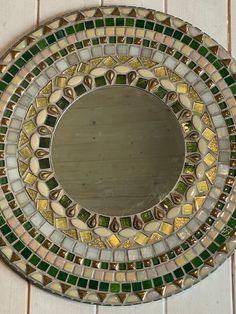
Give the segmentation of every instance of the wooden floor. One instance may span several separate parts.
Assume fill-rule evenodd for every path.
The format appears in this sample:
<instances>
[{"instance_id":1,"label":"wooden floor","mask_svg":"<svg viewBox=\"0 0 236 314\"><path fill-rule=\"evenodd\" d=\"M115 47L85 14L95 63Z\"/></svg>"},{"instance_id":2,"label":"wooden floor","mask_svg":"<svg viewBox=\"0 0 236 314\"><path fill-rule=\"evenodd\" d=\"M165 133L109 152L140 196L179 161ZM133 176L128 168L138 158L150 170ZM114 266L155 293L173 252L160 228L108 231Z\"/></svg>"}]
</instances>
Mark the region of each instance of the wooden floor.
<instances>
[{"instance_id":1,"label":"wooden floor","mask_svg":"<svg viewBox=\"0 0 236 314\"><path fill-rule=\"evenodd\" d=\"M222 266L202 282L180 294L176 295L164 300L143 305L120 308L102 307L82 304L63 299L45 292L28 283L17 275L0 261L0 314L48 314L52 313L61 314L107 314L111 313L134 314L146 313L152 314L235 314L235 260L234 256L226 261ZM114 4L121 5L133 5L156 9L175 15L197 26L214 38L236 56L236 36L232 34L236 34L236 0L120 0L36 0L0 0L0 54L5 51L26 32L56 15L84 7Z\"/></svg>"}]
</instances>

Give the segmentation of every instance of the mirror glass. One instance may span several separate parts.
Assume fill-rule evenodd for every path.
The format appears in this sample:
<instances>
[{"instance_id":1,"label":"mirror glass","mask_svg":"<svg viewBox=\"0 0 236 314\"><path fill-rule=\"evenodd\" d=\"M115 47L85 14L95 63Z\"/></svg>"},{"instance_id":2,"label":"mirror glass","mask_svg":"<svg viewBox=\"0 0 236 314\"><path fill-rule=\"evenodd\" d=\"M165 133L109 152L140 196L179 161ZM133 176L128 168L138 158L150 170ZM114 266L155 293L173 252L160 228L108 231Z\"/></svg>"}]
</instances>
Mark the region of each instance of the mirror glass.
<instances>
[{"instance_id":1,"label":"mirror glass","mask_svg":"<svg viewBox=\"0 0 236 314\"><path fill-rule=\"evenodd\" d=\"M176 118L167 106L157 97L145 91L132 87L114 86L98 89L79 98L70 106L60 119L55 131L52 147L52 159L56 176L68 195L84 207L101 214L112 215L128 215L140 212L154 205L168 193L174 186L182 170L185 150L184 145L184 140L180 127Z\"/></svg>"}]
</instances>

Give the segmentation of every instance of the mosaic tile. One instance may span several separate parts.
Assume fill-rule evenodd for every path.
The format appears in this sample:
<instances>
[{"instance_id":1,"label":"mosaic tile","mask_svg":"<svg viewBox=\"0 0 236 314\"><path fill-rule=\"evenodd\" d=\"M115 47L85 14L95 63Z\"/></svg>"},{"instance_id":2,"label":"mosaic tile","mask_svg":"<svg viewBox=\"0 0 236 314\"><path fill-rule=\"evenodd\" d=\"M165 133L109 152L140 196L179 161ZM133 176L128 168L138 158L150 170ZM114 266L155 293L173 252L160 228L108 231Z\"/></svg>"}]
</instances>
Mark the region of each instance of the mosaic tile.
<instances>
[{"instance_id":1,"label":"mosaic tile","mask_svg":"<svg viewBox=\"0 0 236 314\"><path fill-rule=\"evenodd\" d=\"M235 151L236 133L233 114L236 103L235 62L220 45L211 46L208 35L192 37L187 23L175 25L174 18L151 10L119 7L109 7L93 10L89 9L64 16L40 28L21 40L23 44L19 44L5 54L0 61L0 101L1 105L0 148L0 205L0 249L2 257L20 273L30 280L50 291L79 301L100 304L133 304L151 301L145 292L155 292L154 300L166 296L173 285L176 292L186 287L188 278L195 282L199 281L201 271L207 264L211 272L219 265L217 257L220 253L225 259L232 251L236 224L234 179L236 175ZM82 207L69 196L55 177L51 163L51 138L58 120L77 97L97 88L115 84L133 86L143 89L162 99L173 113L183 129L186 145L185 163L178 181L166 198L151 208L136 215L117 217L99 215ZM203 251L198 253L197 244L202 245ZM169 272L167 267L169 262L173 263ZM202 150L203 139L206 144Z\"/></svg>"}]
</instances>

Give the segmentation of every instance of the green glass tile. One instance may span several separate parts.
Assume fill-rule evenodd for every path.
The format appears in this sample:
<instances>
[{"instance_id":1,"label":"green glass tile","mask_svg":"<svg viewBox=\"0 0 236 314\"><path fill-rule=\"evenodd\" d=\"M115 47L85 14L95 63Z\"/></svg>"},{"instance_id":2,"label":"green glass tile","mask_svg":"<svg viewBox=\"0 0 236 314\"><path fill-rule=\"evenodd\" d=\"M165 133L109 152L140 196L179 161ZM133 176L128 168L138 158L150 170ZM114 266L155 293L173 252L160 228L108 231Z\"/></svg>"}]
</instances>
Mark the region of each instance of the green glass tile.
<instances>
[{"instance_id":1,"label":"green glass tile","mask_svg":"<svg viewBox=\"0 0 236 314\"><path fill-rule=\"evenodd\" d=\"M22 256L26 259L28 259L32 253L31 250L27 249L29 248L24 248L21 252Z\"/></svg>"},{"instance_id":2,"label":"green glass tile","mask_svg":"<svg viewBox=\"0 0 236 314\"><path fill-rule=\"evenodd\" d=\"M193 265L192 267L191 263L188 263L183 266L183 267L186 273L191 272L189 271L193 270Z\"/></svg>"},{"instance_id":3,"label":"green glass tile","mask_svg":"<svg viewBox=\"0 0 236 314\"><path fill-rule=\"evenodd\" d=\"M106 18L105 21L105 25L108 26L114 26L115 24L114 23L114 19L112 18Z\"/></svg>"},{"instance_id":4,"label":"green glass tile","mask_svg":"<svg viewBox=\"0 0 236 314\"><path fill-rule=\"evenodd\" d=\"M178 278L185 276L184 275L184 273L182 269L183 268L179 268L175 270L174 273L175 277Z\"/></svg>"},{"instance_id":5,"label":"green glass tile","mask_svg":"<svg viewBox=\"0 0 236 314\"><path fill-rule=\"evenodd\" d=\"M0 81L0 91L4 91L6 89L7 85L5 82Z\"/></svg>"},{"instance_id":6,"label":"green glass tile","mask_svg":"<svg viewBox=\"0 0 236 314\"><path fill-rule=\"evenodd\" d=\"M164 26L159 24L156 24L154 30L157 32L162 33L164 29Z\"/></svg>"},{"instance_id":7,"label":"green glass tile","mask_svg":"<svg viewBox=\"0 0 236 314\"><path fill-rule=\"evenodd\" d=\"M30 222L27 222L23 224L24 228L27 230L33 229L32 228L32 226Z\"/></svg>"},{"instance_id":8,"label":"green glass tile","mask_svg":"<svg viewBox=\"0 0 236 314\"><path fill-rule=\"evenodd\" d=\"M35 266L40 262L40 258L38 256L34 255L33 254L29 260L30 263Z\"/></svg>"},{"instance_id":9,"label":"green glass tile","mask_svg":"<svg viewBox=\"0 0 236 314\"><path fill-rule=\"evenodd\" d=\"M65 30L66 34L69 35L76 33L75 32L75 30L73 26L68 26L70 27L66 27Z\"/></svg>"},{"instance_id":10,"label":"green glass tile","mask_svg":"<svg viewBox=\"0 0 236 314\"><path fill-rule=\"evenodd\" d=\"M114 36L110 36L109 39L109 43L116 43L116 37Z\"/></svg>"},{"instance_id":11,"label":"green glass tile","mask_svg":"<svg viewBox=\"0 0 236 314\"><path fill-rule=\"evenodd\" d=\"M11 233L6 236L6 238L9 243L13 243L14 242L18 239L15 235L15 234L11 232Z\"/></svg>"},{"instance_id":12,"label":"green glass tile","mask_svg":"<svg viewBox=\"0 0 236 314\"><path fill-rule=\"evenodd\" d=\"M88 259L84 259L83 261L83 265L86 266L90 266L91 262L92 261Z\"/></svg>"},{"instance_id":13,"label":"green glass tile","mask_svg":"<svg viewBox=\"0 0 236 314\"><path fill-rule=\"evenodd\" d=\"M196 267L198 267L203 264L202 260L198 257L197 257L192 260L192 264Z\"/></svg>"},{"instance_id":14,"label":"green glass tile","mask_svg":"<svg viewBox=\"0 0 236 314\"><path fill-rule=\"evenodd\" d=\"M67 284L68 283L72 285L76 285L78 278L77 277L73 275L69 275L67 280Z\"/></svg>"},{"instance_id":15,"label":"green glass tile","mask_svg":"<svg viewBox=\"0 0 236 314\"><path fill-rule=\"evenodd\" d=\"M206 250L204 251L200 254L200 256L203 260L207 260L210 256L210 255Z\"/></svg>"},{"instance_id":16,"label":"green glass tile","mask_svg":"<svg viewBox=\"0 0 236 314\"><path fill-rule=\"evenodd\" d=\"M58 252L60 248L56 245L54 244L50 249L50 251L56 254Z\"/></svg>"},{"instance_id":17,"label":"green glass tile","mask_svg":"<svg viewBox=\"0 0 236 314\"><path fill-rule=\"evenodd\" d=\"M72 261L73 261L75 255L71 253L67 253L66 258L67 260Z\"/></svg>"},{"instance_id":18,"label":"green glass tile","mask_svg":"<svg viewBox=\"0 0 236 314\"><path fill-rule=\"evenodd\" d=\"M13 246L18 252L20 251L24 248L24 244L20 241L16 242Z\"/></svg>"},{"instance_id":19,"label":"green glass tile","mask_svg":"<svg viewBox=\"0 0 236 314\"><path fill-rule=\"evenodd\" d=\"M236 84L232 86L231 85L230 89L234 95L235 93L236 95Z\"/></svg>"},{"instance_id":20,"label":"green glass tile","mask_svg":"<svg viewBox=\"0 0 236 314\"><path fill-rule=\"evenodd\" d=\"M110 220L110 218L105 216L100 215L98 219L98 225L104 227L108 227Z\"/></svg>"},{"instance_id":21,"label":"green glass tile","mask_svg":"<svg viewBox=\"0 0 236 314\"><path fill-rule=\"evenodd\" d=\"M45 61L48 65L50 65L54 62L52 58L48 57Z\"/></svg>"},{"instance_id":22,"label":"green glass tile","mask_svg":"<svg viewBox=\"0 0 236 314\"><path fill-rule=\"evenodd\" d=\"M148 82L149 81L143 78L139 78L136 84L137 87L144 89L146 89Z\"/></svg>"},{"instance_id":23,"label":"green glass tile","mask_svg":"<svg viewBox=\"0 0 236 314\"><path fill-rule=\"evenodd\" d=\"M98 38L93 38L92 41L93 45L98 45L99 43L99 42Z\"/></svg>"},{"instance_id":24,"label":"green glass tile","mask_svg":"<svg viewBox=\"0 0 236 314\"><path fill-rule=\"evenodd\" d=\"M231 76L227 76L229 77L225 78L225 81L227 84L229 86L235 82L234 78Z\"/></svg>"},{"instance_id":25,"label":"green glass tile","mask_svg":"<svg viewBox=\"0 0 236 314\"><path fill-rule=\"evenodd\" d=\"M182 56L183 55L179 52L175 52L174 57L175 59L179 60Z\"/></svg>"},{"instance_id":26,"label":"green glass tile","mask_svg":"<svg viewBox=\"0 0 236 314\"><path fill-rule=\"evenodd\" d=\"M126 40L127 45L128 44L132 44L133 42L133 38L131 37L127 37Z\"/></svg>"},{"instance_id":27,"label":"green glass tile","mask_svg":"<svg viewBox=\"0 0 236 314\"><path fill-rule=\"evenodd\" d=\"M216 203L216 208L222 210L224 208L225 204L219 201Z\"/></svg>"},{"instance_id":28,"label":"green glass tile","mask_svg":"<svg viewBox=\"0 0 236 314\"><path fill-rule=\"evenodd\" d=\"M173 35L173 38L178 39L178 40L181 39L181 38L183 34L182 32L176 30Z\"/></svg>"},{"instance_id":29,"label":"green glass tile","mask_svg":"<svg viewBox=\"0 0 236 314\"><path fill-rule=\"evenodd\" d=\"M11 230L8 225L4 224L6 225L4 225L0 228L3 235L5 235L11 232Z\"/></svg>"},{"instance_id":30,"label":"green glass tile","mask_svg":"<svg viewBox=\"0 0 236 314\"><path fill-rule=\"evenodd\" d=\"M127 228L131 227L131 217L123 217L119 219L121 220L120 221L122 228Z\"/></svg>"},{"instance_id":31,"label":"green glass tile","mask_svg":"<svg viewBox=\"0 0 236 314\"><path fill-rule=\"evenodd\" d=\"M109 290L109 283L104 282L100 282L99 286L99 290L101 291L108 292Z\"/></svg>"},{"instance_id":32,"label":"green glass tile","mask_svg":"<svg viewBox=\"0 0 236 314\"><path fill-rule=\"evenodd\" d=\"M45 169L50 168L50 165L49 158L43 158L45 159L40 159L39 161L39 165L40 169Z\"/></svg>"},{"instance_id":33,"label":"green glass tile","mask_svg":"<svg viewBox=\"0 0 236 314\"><path fill-rule=\"evenodd\" d=\"M172 259L176 256L175 255L173 251L169 251L168 253L167 251L167 255L169 259Z\"/></svg>"},{"instance_id":34,"label":"green glass tile","mask_svg":"<svg viewBox=\"0 0 236 314\"><path fill-rule=\"evenodd\" d=\"M26 61L28 61L34 56L28 51L26 52L22 55L22 58Z\"/></svg>"},{"instance_id":35,"label":"green glass tile","mask_svg":"<svg viewBox=\"0 0 236 314\"><path fill-rule=\"evenodd\" d=\"M115 293L121 292L120 291L120 285L116 283L111 283L110 286L110 292Z\"/></svg>"},{"instance_id":36,"label":"green glass tile","mask_svg":"<svg viewBox=\"0 0 236 314\"><path fill-rule=\"evenodd\" d=\"M211 53L209 53L206 57L207 60L211 63L212 63L217 59L216 56Z\"/></svg>"},{"instance_id":37,"label":"green glass tile","mask_svg":"<svg viewBox=\"0 0 236 314\"><path fill-rule=\"evenodd\" d=\"M164 199L161 203L160 201L161 208L162 207L165 209L170 209L174 206L173 205L170 199L168 198Z\"/></svg>"},{"instance_id":38,"label":"green glass tile","mask_svg":"<svg viewBox=\"0 0 236 314\"><path fill-rule=\"evenodd\" d=\"M173 281L174 279L172 274L170 273L168 274L167 274L163 276L165 283L169 283Z\"/></svg>"},{"instance_id":39,"label":"green glass tile","mask_svg":"<svg viewBox=\"0 0 236 314\"><path fill-rule=\"evenodd\" d=\"M80 24L76 24L75 27L76 32L78 32L83 31L85 27L84 24L85 23L78 23Z\"/></svg>"},{"instance_id":40,"label":"green glass tile","mask_svg":"<svg viewBox=\"0 0 236 314\"><path fill-rule=\"evenodd\" d=\"M68 53L66 49L64 48L65 49L61 49L59 52L62 57L66 56Z\"/></svg>"},{"instance_id":41,"label":"green glass tile","mask_svg":"<svg viewBox=\"0 0 236 314\"><path fill-rule=\"evenodd\" d=\"M126 84L126 75L124 75L118 74L116 78L116 84Z\"/></svg>"},{"instance_id":42,"label":"green glass tile","mask_svg":"<svg viewBox=\"0 0 236 314\"><path fill-rule=\"evenodd\" d=\"M105 23L104 25L104 20L103 19L99 19L95 21L95 24L97 28L102 27L104 27Z\"/></svg>"},{"instance_id":43,"label":"green glass tile","mask_svg":"<svg viewBox=\"0 0 236 314\"><path fill-rule=\"evenodd\" d=\"M154 23L150 21L146 21L145 27L146 29L153 30L154 26Z\"/></svg>"},{"instance_id":44,"label":"green glass tile","mask_svg":"<svg viewBox=\"0 0 236 314\"><path fill-rule=\"evenodd\" d=\"M22 68L26 63L26 62L23 58L19 58L15 63L19 68Z\"/></svg>"},{"instance_id":45,"label":"green glass tile","mask_svg":"<svg viewBox=\"0 0 236 314\"><path fill-rule=\"evenodd\" d=\"M161 277L157 277L153 279L153 283L155 287L159 287L163 285L163 281Z\"/></svg>"},{"instance_id":46,"label":"green glass tile","mask_svg":"<svg viewBox=\"0 0 236 314\"><path fill-rule=\"evenodd\" d=\"M227 225L231 227L233 230L236 226L236 220L232 218L228 221Z\"/></svg>"},{"instance_id":47,"label":"green glass tile","mask_svg":"<svg viewBox=\"0 0 236 314\"><path fill-rule=\"evenodd\" d=\"M213 64L216 69L219 70L223 67L223 64L218 60L216 60Z\"/></svg>"},{"instance_id":48,"label":"green glass tile","mask_svg":"<svg viewBox=\"0 0 236 314\"><path fill-rule=\"evenodd\" d=\"M185 182L179 181L177 184L176 188L175 189L178 193L183 194L186 192L187 188L187 184L183 183Z\"/></svg>"},{"instance_id":49,"label":"green glass tile","mask_svg":"<svg viewBox=\"0 0 236 314\"><path fill-rule=\"evenodd\" d=\"M151 211L150 210L145 212L144 212L141 214L142 220L146 223L154 219L154 218Z\"/></svg>"},{"instance_id":50,"label":"green glass tile","mask_svg":"<svg viewBox=\"0 0 236 314\"><path fill-rule=\"evenodd\" d=\"M192 38L186 35L181 39L181 43L182 42L187 45L191 42Z\"/></svg>"},{"instance_id":51,"label":"green glass tile","mask_svg":"<svg viewBox=\"0 0 236 314\"><path fill-rule=\"evenodd\" d=\"M65 33L64 30L60 30L56 32L55 31L55 35L57 39L61 39L61 38L65 37Z\"/></svg>"},{"instance_id":52,"label":"green glass tile","mask_svg":"<svg viewBox=\"0 0 236 314\"><path fill-rule=\"evenodd\" d=\"M47 115L45 122L46 125L53 127L55 126L57 119L56 117L49 115Z\"/></svg>"},{"instance_id":53,"label":"green glass tile","mask_svg":"<svg viewBox=\"0 0 236 314\"><path fill-rule=\"evenodd\" d=\"M130 18L127 18L125 24L127 26L133 27L134 25L134 19Z\"/></svg>"},{"instance_id":54,"label":"green glass tile","mask_svg":"<svg viewBox=\"0 0 236 314\"><path fill-rule=\"evenodd\" d=\"M163 44L160 44L158 49L163 52L166 50L167 46Z\"/></svg>"},{"instance_id":55,"label":"green glass tile","mask_svg":"<svg viewBox=\"0 0 236 314\"><path fill-rule=\"evenodd\" d=\"M13 76L7 73L7 74L4 75L2 79L4 82L9 83L12 81L13 77Z\"/></svg>"},{"instance_id":56,"label":"green glass tile","mask_svg":"<svg viewBox=\"0 0 236 314\"><path fill-rule=\"evenodd\" d=\"M157 258L159 257L156 257L152 258L153 265L159 265L160 263L159 259Z\"/></svg>"},{"instance_id":57,"label":"green glass tile","mask_svg":"<svg viewBox=\"0 0 236 314\"><path fill-rule=\"evenodd\" d=\"M135 27L142 28L144 28L145 21L143 20L137 19L135 25Z\"/></svg>"},{"instance_id":58,"label":"green glass tile","mask_svg":"<svg viewBox=\"0 0 236 314\"><path fill-rule=\"evenodd\" d=\"M78 285L79 286L83 288L86 288L87 284L87 282L88 280L84 278L79 278Z\"/></svg>"},{"instance_id":59,"label":"green glass tile","mask_svg":"<svg viewBox=\"0 0 236 314\"><path fill-rule=\"evenodd\" d=\"M98 288L98 281L92 280L90 280L89 283L89 289L97 290Z\"/></svg>"},{"instance_id":60,"label":"green glass tile","mask_svg":"<svg viewBox=\"0 0 236 314\"><path fill-rule=\"evenodd\" d=\"M164 32L165 35L172 36L172 35L174 31L175 30L169 27L166 27L165 31Z\"/></svg>"},{"instance_id":61,"label":"green glass tile","mask_svg":"<svg viewBox=\"0 0 236 314\"><path fill-rule=\"evenodd\" d=\"M5 196L8 202L14 199L14 197L12 193L10 193L6 195Z\"/></svg>"},{"instance_id":62,"label":"green glass tile","mask_svg":"<svg viewBox=\"0 0 236 314\"><path fill-rule=\"evenodd\" d=\"M195 50L197 50L198 49L200 45L197 41L193 40L192 41L189 46Z\"/></svg>"},{"instance_id":63,"label":"green glass tile","mask_svg":"<svg viewBox=\"0 0 236 314\"><path fill-rule=\"evenodd\" d=\"M204 73L200 76L202 80L203 79L205 81L210 78L209 77L206 73Z\"/></svg>"},{"instance_id":64,"label":"green glass tile","mask_svg":"<svg viewBox=\"0 0 236 314\"><path fill-rule=\"evenodd\" d=\"M137 261L135 264L135 268L138 269L143 269L143 263L141 261Z\"/></svg>"},{"instance_id":65,"label":"green glass tile","mask_svg":"<svg viewBox=\"0 0 236 314\"><path fill-rule=\"evenodd\" d=\"M186 144L186 148L188 153L192 152L196 152L198 150L198 146L196 142L187 142Z\"/></svg>"},{"instance_id":66,"label":"green glass tile","mask_svg":"<svg viewBox=\"0 0 236 314\"><path fill-rule=\"evenodd\" d=\"M230 138L230 142L236 142L236 135L231 135Z\"/></svg>"},{"instance_id":67,"label":"green glass tile","mask_svg":"<svg viewBox=\"0 0 236 314\"><path fill-rule=\"evenodd\" d=\"M76 48L79 49L83 48L83 44L80 42L76 42L78 43L75 43Z\"/></svg>"},{"instance_id":68,"label":"green glass tile","mask_svg":"<svg viewBox=\"0 0 236 314\"><path fill-rule=\"evenodd\" d=\"M199 54L202 54L200 55L205 56L208 52L208 51L205 47L201 46L198 50Z\"/></svg>"},{"instance_id":69,"label":"green glass tile","mask_svg":"<svg viewBox=\"0 0 236 314\"><path fill-rule=\"evenodd\" d=\"M50 266L50 267L47 272L47 273L53 277L56 277L57 273L58 275L59 270L56 268L52 266Z\"/></svg>"},{"instance_id":70,"label":"green glass tile","mask_svg":"<svg viewBox=\"0 0 236 314\"><path fill-rule=\"evenodd\" d=\"M18 101L20 97L15 94L14 93L10 99L10 100L14 102L18 102Z\"/></svg>"},{"instance_id":71,"label":"green glass tile","mask_svg":"<svg viewBox=\"0 0 236 314\"><path fill-rule=\"evenodd\" d=\"M152 281L151 280L147 280L142 282L143 288L144 290L152 288Z\"/></svg>"},{"instance_id":72,"label":"green glass tile","mask_svg":"<svg viewBox=\"0 0 236 314\"><path fill-rule=\"evenodd\" d=\"M86 89L83 84L79 84L81 85L76 85L78 86L74 87L75 92L77 95L78 96L79 96L85 93L86 91Z\"/></svg>"},{"instance_id":73,"label":"green glass tile","mask_svg":"<svg viewBox=\"0 0 236 314\"><path fill-rule=\"evenodd\" d=\"M57 280L58 279L65 282L67 278L68 274L64 273L66 272L60 271L57 276Z\"/></svg>"},{"instance_id":74,"label":"green glass tile","mask_svg":"<svg viewBox=\"0 0 236 314\"><path fill-rule=\"evenodd\" d=\"M61 205L65 208L67 208L72 202L71 198L70 200L66 195L63 195L59 201Z\"/></svg>"},{"instance_id":75,"label":"green glass tile","mask_svg":"<svg viewBox=\"0 0 236 314\"><path fill-rule=\"evenodd\" d=\"M177 101L171 105L171 107L174 113L177 113L183 109L183 108L179 101Z\"/></svg>"},{"instance_id":76,"label":"green glass tile","mask_svg":"<svg viewBox=\"0 0 236 314\"><path fill-rule=\"evenodd\" d=\"M226 241L226 239L223 235L219 234L215 239L215 243L216 242L221 245Z\"/></svg>"},{"instance_id":77,"label":"green glass tile","mask_svg":"<svg viewBox=\"0 0 236 314\"><path fill-rule=\"evenodd\" d=\"M39 234L36 238L36 240L40 243L42 243L45 239L45 237L43 235Z\"/></svg>"},{"instance_id":78,"label":"green glass tile","mask_svg":"<svg viewBox=\"0 0 236 314\"><path fill-rule=\"evenodd\" d=\"M188 65L188 66L190 69L194 69L194 68L196 65L192 60Z\"/></svg>"},{"instance_id":79,"label":"green glass tile","mask_svg":"<svg viewBox=\"0 0 236 314\"><path fill-rule=\"evenodd\" d=\"M226 108L227 108L227 106L225 102L221 102L220 104L219 102L220 109L222 110Z\"/></svg>"},{"instance_id":80,"label":"green glass tile","mask_svg":"<svg viewBox=\"0 0 236 314\"><path fill-rule=\"evenodd\" d=\"M8 183L8 181L6 177L1 177L0 180L0 184L4 184Z\"/></svg>"},{"instance_id":81,"label":"green glass tile","mask_svg":"<svg viewBox=\"0 0 236 314\"><path fill-rule=\"evenodd\" d=\"M135 282L133 283L132 284L132 289L134 292L139 291L143 290L142 289L142 285L141 282Z\"/></svg>"},{"instance_id":82,"label":"green glass tile","mask_svg":"<svg viewBox=\"0 0 236 314\"><path fill-rule=\"evenodd\" d=\"M99 76L101 77L96 77L95 79L95 83L96 87L100 87L106 85L106 81L104 76Z\"/></svg>"},{"instance_id":83,"label":"green glass tile","mask_svg":"<svg viewBox=\"0 0 236 314\"><path fill-rule=\"evenodd\" d=\"M63 109L67 108L70 103L68 100L63 97L58 101L56 103L60 109L65 110Z\"/></svg>"},{"instance_id":84,"label":"green glass tile","mask_svg":"<svg viewBox=\"0 0 236 314\"><path fill-rule=\"evenodd\" d=\"M215 220L210 217L208 217L206 221L206 222L208 225L212 225L213 224Z\"/></svg>"},{"instance_id":85,"label":"green glass tile","mask_svg":"<svg viewBox=\"0 0 236 314\"><path fill-rule=\"evenodd\" d=\"M9 68L8 72L13 75L15 75L19 70L14 64L13 66Z\"/></svg>"},{"instance_id":86,"label":"green glass tile","mask_svg":"<svg viewBox=\"0 0 236 314\"><path fill-rule=\"evenodd\" d=\"M116 18L116 26L124 26L124 18Z\"/></svg>"},{"instance_id":87,"label":"green glass tile","mask_svg":"<svg viewBox=\"0 0 236 314\"><path fill-rule=\"evenodd\" d=\"M213 254L218 250L218 246L214 243L212 243L208 246L208 250Z\"/></svg>"},{"instance_id":88,"label":"green glass tile","mask_svg":"<svg viewBox=\"0 0 236 314\"><path fill-rule=\"evenodd\" d=\"M86 21L85 24L86 29L93 29L94 27L94 22L92 21Z\"/></svg>"},{"instance_id":89,"label":"green glass tile","mask_svg":"<svg viewBox=\"0 0 236 314\"><path fill-rule=\"evenodd\" d=\"M126 270L127 268L125 263L119 263L119 270Z\"/></svg>"},{"instance_id":90,"label":"green glass tile","mask_svg":"<svg viewBox=\"0 0 236 314\"><path fill-rule=\"evenodd\" d=\"M7 130L7 128L3 126L0 126L0 133L1 133L5 134Z\"/></svg>"},{"instance_id":91,"label":"green glass tile","mask_svg":"<svg viewBox=\"0 0 236 314\"><path fill-rule=\"evenodd\" d=\"M49 268L49 264L43 261L41 261L38 266L37 266L40 270L45 271Z\"/></svg>"},{"instance_id":92,"label":"green glass tile","mask_svg":"<svg viewBox=\"0 0 236 314\"><path fill-rule=\"evenodd\" d=\"M45 137L40 137L39 146L39 147L44 148L49 148L50 144L50 140L52 139Z\"/></svg>"},{"instance_id":93,"label":"green glass tile","mask_svg":"<svg viewBox=\"0 0 236 314\"><path fill-rule=\"evenodd\" d=\"M131 284L127 283L125 283L121 285L122 292L131 292Z\"/></svg>"},{"instance_id":94,"label":"green glass tile","mask_svg":"<svg viewBox=\"0 0 236 314\"><path fill-rule=\"evenodd\" d=\"M226 77L231 74L229 72L226 68L222 68L219 72L224 79Z\"/></svg>"},{"instance_id":95,"label":"green glass tile","mask_svg":"<svg viewBox=\"0 0 236 314\"><path fill-rule=\"evenodd\" d=\"M30 83L25 80L23 80L20 85L21 87L26 88L29 84Z\"/></svg>"},{"instance_id":96,"label":"green glass tile","mask_svg":"<svg viewBox=\"0 0 236 314\"><path fill-rule=\"evenodd\" d=\"M58 186L58 184L55 178L53 177L51 178L47 181L46 182L47 185L50 190L51 190Z\"/></svg>"},{"instance_id":97,"label":"green glass tile","mask_svg":"<svg viewBox=\"0 0 236 314\"><path fill-rule=\"evenodd\" d=\"M78 212L77 218L84 222L89 218L90 214L89 212L82 208L79 213Z\"/></svg>"},{"instance_id":98,"label":"green glass tile","mask_svg":"<svg viewBox=\"0 0 236 314\"><path fill-rule=\"evenodd\" d=\"M50 36L46 37L46 40L48 44L52 44L57 41L56 40L56 39L54 35L48 35Z\"/></svg>"},{"instance_id":99,"label":"green glass tile","mask_svg":"<svg viewBox=\"0 0 236 314\"><path fill-rule=\"evenodd\" d=\"M149 47L150 41L145 39L143 39L143 46L145 47Z\"/></svg>"},{"instance_id":100,"label":"green glass tile","mask_svg":"<svg viewBox=\"0 0 236 314\"><path fill-rule=\"evenodd\" d=\"M197 239L200 239L203 235L203 233L199 230L195 232L194 235Z\"/></svg>"},{"instance_id":101,"label":"green glass tile","mask_svg":"<svg viewBox=\"0 0 236 314\"><path fill-rule=\"evenodd\" d=\"M101 264L100 268L103 269L108 269L108 263L104 262L101 262Z\"/></svg>"},{"instance_id":102,"label":"green glass tile","mask_svg":"<svg viewBox=\"0 0 236 314\"><path fill-rule=\"evenodd\" d=\"M162 99L164 98L167 93L167 91L163 88L160 86L154 91L154 94Z\"/></svg>"},{"instance_id":103,"label":"green glass tile","mask_svg":"<svg viewBox=\"0 0 236 314\"><path fill-rule=\"evenodd\" d=\"M219 91L219 90L216 86L210 89L213 94L217 94Z\"/></svg>"}]
</instances>

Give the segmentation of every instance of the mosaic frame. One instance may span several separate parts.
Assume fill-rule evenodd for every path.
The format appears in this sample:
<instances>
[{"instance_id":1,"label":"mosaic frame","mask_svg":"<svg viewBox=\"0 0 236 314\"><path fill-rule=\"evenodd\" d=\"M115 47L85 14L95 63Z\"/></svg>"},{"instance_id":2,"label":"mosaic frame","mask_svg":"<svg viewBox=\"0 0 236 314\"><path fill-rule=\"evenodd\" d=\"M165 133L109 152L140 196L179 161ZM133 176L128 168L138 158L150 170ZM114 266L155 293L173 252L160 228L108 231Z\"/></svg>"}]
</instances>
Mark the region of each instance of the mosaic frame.
<instances>
[{"instance_id":1,"label":"mosaic frame","mask_svg":"<svg viewBox=\"0 0 236 314\"><path fill-rule=\"evenodd\" d=\"M67 14L48 23L25 37L4 55L0 63L0 108L2 115L0 130L0 181L1 185L0 250L4 259L23 276L46 290L83 302L108 305L127 305L153 301L180 291L190 286L206 276L225 260L235 247L236 233L235 189L236 163L236 132L234 119L236 104L236 63L227 52L210 37L188 23L163 13L143 8L113 6L83 10ZM48 134L52 134L57 116L76 98L94 88L113 84L134 86L154 93L170 106L182 125L186 140L186 152L189 160L187 170L181 177L181 185L162 207L158 203L159 216L154 208L122 222L115 216L105 225L101 225L104 234L95 233L100 218L82 208L76 208L73 214L66 194L56 191L51 199L57 203L58 210L48 207L49 192L45 187L45 180L51 180L47 187L57 188L49 167L40 168L37 162L47 157L50 141ZM169 219L179 224L173 234L169 221L163 220L170 211L178 207L186 197L187 202L181 206L192 204L194 210L188 215L175 211ZM77 218L77 230L61 228L66 219ZM124 237L119 233L129 229L137 233ZM41 190L35 188L36 180L41 180ZM144 228L151 224L152 228L150 232ZM52 222L52 214L57 216ZM28 162L34 153L33 161ZM185 211L190 213L190 206ZM64 214L69 209L70 215Z\"/></svg>"}]
</instances>

